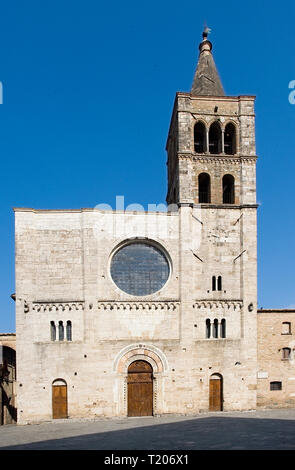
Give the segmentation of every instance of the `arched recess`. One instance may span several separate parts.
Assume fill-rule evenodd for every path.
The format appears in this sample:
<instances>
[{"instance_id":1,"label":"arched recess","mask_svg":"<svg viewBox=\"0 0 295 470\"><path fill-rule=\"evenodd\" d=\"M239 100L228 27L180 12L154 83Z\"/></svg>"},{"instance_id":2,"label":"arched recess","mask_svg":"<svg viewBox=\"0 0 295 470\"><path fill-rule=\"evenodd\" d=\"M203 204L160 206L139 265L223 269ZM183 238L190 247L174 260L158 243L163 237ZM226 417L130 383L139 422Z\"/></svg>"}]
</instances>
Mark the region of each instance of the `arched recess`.
<instances>
[{"instance_id":1,"label":"arched recess","mask_svg":"<svg viewBox=\"0 0 295 470\"><path fill-rule=\"evenodd\" d=\"M210 376L209 383L209 411L223 411L223 379L222 375L218 373L215 373Z\"/></svg>"},{"instance_id":2,"label":"arched recess","mask_svg":"<svg viewBox=\"0 0 295 470\"><path fill-rule=\"evenodd\" d=\"M68 413L67 390L67 384L65 380L59 378L52 381L52 419L63 419L68 417Z\"/></svg>"},{"instance_id":3,"label":"arched recess","mask_svg":"<svg viewBox=\"0 0 295 470\"><path fill-rule=\"evenodd\" d=\"M143 361L149 364L152 370L153 388L153 403L152 407L154 415L160 414L164 408L163 379L168 369L168 363L166 357L159 349L152 345L133 344L120 351L116 357L113 364L113 369L116 376L116 384L114 388L114 402L117 408L115 411L118 416L128 416L128 370L130 365L136 361Z\"/></svg>"},{"instance_id":4,"label":"arched recess","mask_svg":"<svg viewBox=\"0 0 295 470\"><path fill-rule=\"evenodd\" d=\"M197 153L205 153L206 151L206 128L203 122L199 121L197 121L194 127L194 151Z\"/></svg>"}]
</instances>

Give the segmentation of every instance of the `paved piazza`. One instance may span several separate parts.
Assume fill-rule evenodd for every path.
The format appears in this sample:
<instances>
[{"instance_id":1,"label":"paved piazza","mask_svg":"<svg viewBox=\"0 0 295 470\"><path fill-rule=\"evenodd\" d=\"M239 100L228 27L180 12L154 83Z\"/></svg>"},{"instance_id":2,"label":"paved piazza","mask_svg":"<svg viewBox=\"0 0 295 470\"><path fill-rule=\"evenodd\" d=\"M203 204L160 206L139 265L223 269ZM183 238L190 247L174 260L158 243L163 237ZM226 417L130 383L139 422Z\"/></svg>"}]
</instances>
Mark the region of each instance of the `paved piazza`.
<instances>
[{"instance_id":1,"label":"paved piazza","mask_svg":"<svg viewBox=\"0 0 295 470\"><path fill-rule=\"evenodd\" d=\"M8 449L15 450L145 450L250 450L295 450L295 409L274 409L245 412L203 413L193 417L181 416L111 419L83 420L74 419L53 421L31 425L12 425L0 426L0 450Z\"/></svg>"}]
</instances>

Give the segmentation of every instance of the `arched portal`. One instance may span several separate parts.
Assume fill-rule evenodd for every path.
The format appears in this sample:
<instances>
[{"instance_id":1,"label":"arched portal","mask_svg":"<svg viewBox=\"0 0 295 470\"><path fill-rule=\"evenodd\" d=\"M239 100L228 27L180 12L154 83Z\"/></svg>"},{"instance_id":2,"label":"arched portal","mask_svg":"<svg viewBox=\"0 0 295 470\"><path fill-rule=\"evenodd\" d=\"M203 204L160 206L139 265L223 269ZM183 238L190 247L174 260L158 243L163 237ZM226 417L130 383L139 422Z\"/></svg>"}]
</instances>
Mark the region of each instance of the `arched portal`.
<instances>
[{"instance_id":1,"label":"arched portal","mask_svg":"<svg viewBox=\"0 0 295 470\"><path fill-rule=\"evenodd\" d=\"M63 419L68 417L67 396L67 386L66 382L62 379L56 379L52 384L52 415L53 419Z\"/></svg>"},{"instance_id":2,"label":"arched portal","mask_svg":"<svg viewBox=\"0 0 295 470\"><path fill-rule=\"evenodd\" d=\"M128 396L128 416L153 416L153 371L152 367L148 362L141 360L136 360L129 365L128 370L128 379L127 377L128 388L127 392Z\"/></svg>"},{"instance_id":3,"label":"arched portal","mask_svg":"<svg viewBox=\"0 0 295 470\"><path fill-rule=\"evenodd\" d=\"M223 409L223 380L222 375L218 374L212 374L209 381L209 411L222 411Z\"/></svg>"}]
</instances>

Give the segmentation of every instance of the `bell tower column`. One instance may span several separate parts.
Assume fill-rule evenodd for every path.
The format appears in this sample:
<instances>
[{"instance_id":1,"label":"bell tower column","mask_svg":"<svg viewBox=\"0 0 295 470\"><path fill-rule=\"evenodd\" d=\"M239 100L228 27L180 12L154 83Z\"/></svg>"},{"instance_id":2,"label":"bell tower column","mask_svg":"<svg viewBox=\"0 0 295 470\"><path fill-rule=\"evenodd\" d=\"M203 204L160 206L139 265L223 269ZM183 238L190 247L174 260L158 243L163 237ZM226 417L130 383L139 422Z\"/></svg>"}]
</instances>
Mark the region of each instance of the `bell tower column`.
<instances>
[{"instance_id":1,"label":"bell tower column","mask_svg":"<svg viewBox=\"0 0 295 470\"><path fill-rule=\"evenodd\" d=\"M182 340L191 345L201 369L211 367L224 378L224 409L251 409L256 407L256 339L257 281L256 165L254 96L229 96L225 94L212 54L212 45L205 30L199 48L199 58L190 93L177 92L166 146L168 157L168 181L167 204L178 203L180 213L181 295L182 310L181 317ZM224 325L225 338L206 338L206 321ZM212 280L220 278L221 289L212 289Z\"/></svg>"}]
</instances>

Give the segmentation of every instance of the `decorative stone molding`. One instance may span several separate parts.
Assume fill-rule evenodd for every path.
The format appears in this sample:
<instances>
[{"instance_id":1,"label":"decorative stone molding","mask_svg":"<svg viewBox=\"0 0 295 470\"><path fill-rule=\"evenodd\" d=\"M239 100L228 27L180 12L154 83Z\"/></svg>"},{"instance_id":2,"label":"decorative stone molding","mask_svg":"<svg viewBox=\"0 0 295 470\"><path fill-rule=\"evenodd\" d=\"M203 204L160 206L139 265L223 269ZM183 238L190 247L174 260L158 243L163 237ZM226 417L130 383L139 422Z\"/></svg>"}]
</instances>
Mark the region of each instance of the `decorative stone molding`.
<instances>
[{"instance_id":1,"label":"decorative stone molding","mask_svg":"<svg viewBox=\"0 0 295 470\"><path fill-rule=\"evenodd\" d=\"M201 163L209 163L211 162L219 164L229 163L238 164L245 163L250 163L255 164L258 157L256 156L238 156L236 157L232 156L220 155L212 156L206 155L178 154L178 159L183 160L189 159L187 160L195 161Z\"/></svg>"},{"instance_id":2,"label":"decorative stone molding","mask_svg":"<svg viewBox=\"0 0 295 470\"><path fill-rule=\"evenodd\" d=\"M180 303L179 301L130 301L98 301L97 305L99 309L106 310L137 310L141 311L146 310L161 310L172 311L176 310Z\"/></svg>"},{"instance_id":3,"label":"decorative stone molding","mask_svg":"<svg viewBox=\"0 0 295 470\"><path fill-rule=\"evenodd\" d=\"M129 365L132 362L139 359L146 360L151 363L154 373L160 373L168 370L168 363L166 358L162 351L153 345L140 343L135 343L137 344L132 344L122 349L117 355L113 363L113 368L114 372L117 372L122 374L126 374Z\"/></svg>"},{"instance_id":4,"label":"decorative stone molding","mask_svg":"<svg viewBox=\"0 0 295 470\"><path fill-rule=\"evenodd\" d=\"M80 310L84 310L85 305L85 301L80 301L58 302L41 302L37 301L39 302L34 302L30 305L33 311L41 312L62 311Z\"/></svg>"},{"instance_id":5,"label":"decorative stone molding","mask_svg":"<svg viewBox=\"0 0 295 470\"><path fill-rule=\"evenodd\" d=\"M243 308L243 301L241 300L212 300L208 299L208 300L207 301L206 299L197 301L193 304L193 308L219 308L223 309L228 308L226 309L234 308L234 310Z\"/></svg>"}]
</instances>

